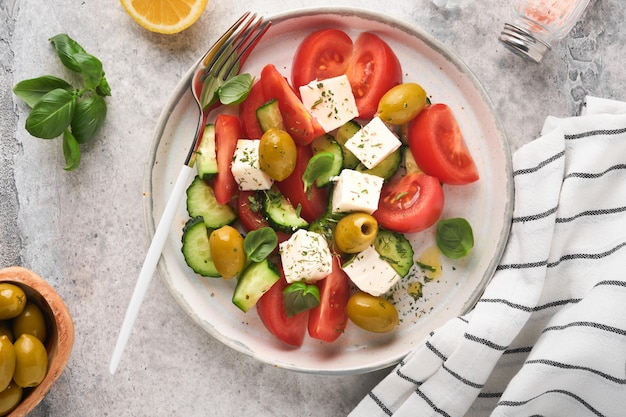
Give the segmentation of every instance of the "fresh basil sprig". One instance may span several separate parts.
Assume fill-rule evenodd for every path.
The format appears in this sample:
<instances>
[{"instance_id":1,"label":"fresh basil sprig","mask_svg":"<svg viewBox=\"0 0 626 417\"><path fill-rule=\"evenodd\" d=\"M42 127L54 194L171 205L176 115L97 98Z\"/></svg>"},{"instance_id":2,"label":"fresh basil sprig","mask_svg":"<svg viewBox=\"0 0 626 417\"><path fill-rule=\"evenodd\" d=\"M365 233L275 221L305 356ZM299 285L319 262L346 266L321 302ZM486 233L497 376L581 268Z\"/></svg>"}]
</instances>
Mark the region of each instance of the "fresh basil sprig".
<instances>
[{"instance_id":1,"label":"fresh basil sprig","mask_svg":"<svg viewBox=\"0 0 626 417\"><path fill-rule=\"evenodd\" d=\"M63 150L66 164L64 169L70 171L79 167L81 156L80 145L89 142L94 137L106 118L107 108L104 98L112 94L100 60L87 52L75 41L66 34L59 34L49 39L63 65L72 71L81 75L84 85L80 88L76 88L68 82L55 76L48 75L21 81L14 86L13 92L30 107L31 111L25 122L25 128L32 136L44 139L52 139L63 135Z\"/></svg>"},{"instance_id":2,"label":"fresh basil sprig","mask_svg":"<svg viewBox=\"0 0 626 417\"><path fill-rule=\"evenodd\" d=\"M302 178L304 185L304 190L310 198L311 189L313 185L319 177L328 173L332 167L334 160L334 155L328 151L323 151L316 154L310 159L304 172Z\"/></svg>"},{"instance_id":3,"label":"fresh basil sprig","mask_svg":"<svg viewBox=\"0 0 626 417\"><path fill-rule=\"evenodd\" d=\"M474 240L472 228L468 221L463 218L453 218L449 219L444 219L437 222L436 230L436 243L444 256L453 259L459 259L465 257L474 246Z\"/></svg>"}]
</instances>

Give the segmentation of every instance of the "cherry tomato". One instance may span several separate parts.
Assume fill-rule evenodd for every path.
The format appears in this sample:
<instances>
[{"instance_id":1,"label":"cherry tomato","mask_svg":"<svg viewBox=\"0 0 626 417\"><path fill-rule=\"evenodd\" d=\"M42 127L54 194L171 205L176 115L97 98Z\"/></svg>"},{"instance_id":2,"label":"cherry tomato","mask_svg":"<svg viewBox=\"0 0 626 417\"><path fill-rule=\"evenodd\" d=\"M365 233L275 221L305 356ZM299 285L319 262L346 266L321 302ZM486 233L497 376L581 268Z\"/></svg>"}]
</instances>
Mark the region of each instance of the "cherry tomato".
<instances>
[{"instance_id":1,"label":"cherry tomato","mask_svg":"<svg viewBox=\"0 0 626 417\"><path fill-rule=\"evenodd\" d=\"M291 135L296 143L302 145L307 145L315 138L325 132L314 117L309 114L297 95L283 75L279 73L274 65L268 64L262 69L260 82L262 83L264 95L269 99L274 98L278 100L280 109L287 132Z\"/></svg>"},{"instance_id":2,"label":"cherry tomato","mask_svg":"<svg viewBox=\"0 0 626 417\"><path fill-rule=\"evenodd\" d=\"M378 223L374 217L366 213L357 213L349 214L341 219L336 226L334 234L334 240L337 247L340 251L347 253L358 253L368 248L374 241L378 232Z\"/></svg>"},{"instance_id":3,"label":"cherry tomato","mask_svg":"<svg viewBox=\"0 0 626 417\"><path fill-rule=\"evenodd\" d=\"M276 185L284 196L287 197L294 207L300 206L300 216L309 222L312 222L321 216L326 210L328 202L328 190L325 188L319 188L314 185L310 188L310 197L304 190L304 184L302 180L302 176L306 169L308 162L312 156L312 152L309 146L297 146L297 155L296 166L292 174L284 180L276 183Z\"/></svg>"},{"instance_id":4,"label":"cherry tomato","mask_svg":"<svg viewBox=\"0 0 626 417\"><path fill-rule=\"evenodd\" d=\"M301 86L305 85L314 80L321 80L338 76L345 73L351 58L353 45L351 39L343 30L330 29L322 29L312 33L303 40L299 46L294 57L292 68L292 84L296 90Z\"/></svg>"},{"instance_id":5,"label":"cherry tomato","mask_svg":"<svg viewBox=\"0 0 626 417\"><path fill-rule=\"evenodd\" d=\"M371 118L375 115L380 99L388 90L402 82L402 72L399 60L389 45L375 34L364 32L359 35L354 43L354 50L352 59L346 73L349 79L359 112L359 118Z\"/></svg>"},{"instance_id":6,"label":"cherry tomato","mask_svg":"<svg viewBox=\"0 0 626 417\"><path fill-rule=\"evenodd\" d=\"M441 182L456 185L466 184L477 181L479 177L477 168L467 146L452 110L446 104L435 104L425 108L409 125L408 136L409 146L415 160L420 168L428 174L437 177Z\"/></svg>"},{"instance_id":7,"label":"cherry tomato","mask_svg":"<svg viewBox=\"0 0 626 417\"><path fill-rule=\"evenodd\" d=\"M281 181L287 178L292 173L295 168L297 156L296 146L291 136L286 131L275 128L270 128L261 136L259 147L259 160L260 168L272 178L277 181Z\"/></svg>"},{"instance_id":8,"label":"cherry tomato","mask_svg":"<svg viewBox=\"0 0 626 417\"><path fill-rule=\"evenodd\" d=\"M237 116L220 113L216 118L215 124L216 136L216 145L218 172L214 180L213 185L216 201L220 204L228 204L235 197L238 191L238 186L231 172L231 166L238 139L242 138L241 124Z\"/></svg>"},{"instance_id":9,"label":"cherry tomato","mask_svg":"<svg viewBox=\"0 0 626 417\"><path fill-rule=\"evenodd\" d=\"M259 300L256 305L258 314L265 326L273 335L286 344L297 347L301 346L307 331L309 310L303 312L290 317L288 317L283 304L283 291L288 285L281 270L281 279L274 284Z\"/></svg>"},{"instance_id":10,"label":"cherry tomato","mask_svg":"<svg viewBox=\"0 0 626 417\"><path fill-rule=\"evenodd\" d=\"M411 233L423 230L434 224L440 218L444 204L444 195L442 187L438 179L423 173L409 173L403 176L396 176L383 186L378 208L373 214L381 227L403 233Z\"/></svg>"},{"instance_id":11,"label":"cherry tomato","mask_svg":"<svg viewBox=\"0 0 626 417\"><path fill-rule=\"evenodd\" d=\"M256 115L256 111L259 107L267 102L263 92L263 87L260 81L254 83L248 96L239 106L239 116L241 120L243 133L247 139L259 139L264 134L260 126Z\"/></svg>"},{"instance_id":12,"label":"cherry tomato","mask_svg":"<svg viewBox=\"0 0 626 417\"><path fill-rule=\"evenodd\" d=\"M243 245L243 238L237 229L231 226L227 225L211 232L209 239L209 245L214 264L216 269L221 276L225 278L230 278L236 276L242 271L245 264L246 258Z\"/></svg>"},{"instance_id":13,"label":"cherry tomato","mask_svg":"<svg viewBox=\"0 0 626 417\"><path fill-rule=\"evenodd\" d=\"M378 103L377 114L384 122L395 125L400 125L408 122L418 115L426 105L426 92L419 84L413 83L404 83L396 86L387 91L382 97Z\"/></svg>"},{"instance_id":14,"label":"cherry tomato","mask_svg":"<svg viewBox=\"0 0 626 417\"><path fill-rule=\"evenodd\" d=\"M320 304L309 312L308 327L308 332L311 337L328 342L336 340L344 331L347 325L348 319L347 313L345 307L350 296L350 281L347 275L340 266L340 262L338 257L334 257L332 273L318 283L320 294Z\"/></svg>"},{"instance_id":15,"label":"cherry tomato","mask_svg":"<svg viewBox=\"0 0 626 417\"><path fill-rule=\"evenodd\" d=\"M365 330L373 332L382 333L388 332L392 330L398 325L399 319L398 313L393 304L384 298L375 296L362 292L358 292L351 296L347 304L346 308L348 316L353 323Z\"/></svg>"}]
</instances>

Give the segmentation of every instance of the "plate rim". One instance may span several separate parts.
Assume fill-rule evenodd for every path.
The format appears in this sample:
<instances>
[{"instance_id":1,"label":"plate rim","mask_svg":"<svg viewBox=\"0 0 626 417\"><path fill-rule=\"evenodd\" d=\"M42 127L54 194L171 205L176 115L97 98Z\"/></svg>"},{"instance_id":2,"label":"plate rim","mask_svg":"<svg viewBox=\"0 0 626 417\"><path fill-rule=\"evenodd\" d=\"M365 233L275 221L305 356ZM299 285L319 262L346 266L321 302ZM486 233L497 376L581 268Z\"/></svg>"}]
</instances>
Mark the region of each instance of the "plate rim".
<instances>
[{"instance_id":1,"label":"plate rim","mask_svg":"<svg viewBox=\"0 0 626 417\"><path fill-rule=\"evenodd\" d=\"M495 126L502 140L502 145L506 158L504 165L507 179L507 192L504 214L504 224L498 237L500 243L494 255L488 264L480 281L462 309L461 314L465 314L472 309L490 282L502 257L508 241L512 222L514 201L514 189L511 151L507 136L500 117L495 108L494 104L477 76L457 54L418 26L388 15L360 7L339 6L335 7L303 7L275 14L267 17L275 25L290 19L324 15L343 16L350 16L369 21L373 21L402 31L409 36L418 38L426 44L438 54L444 57L466 76L491 112ZM193 62L169 95L166 103L158 117L151 139L151 144L143 174L143 214L148 238L152 239L156 229L154 215L152 170L157 159L157 154L170 117L183 97L189 90L189 84L195 67L201 58ZM202 319L192 312L184 311L200 328L228 347L267 364L302 373L337 375L362 374L386 368L397 364L404 356L391 358L361 368L337 369L315 369L303 368L285 363L278 364L263 358L246 347L234 346L223 337L208 331L201 323ZM157 265L158 274L179 306L184 310L183 305L189 305L168 283L169 274L165 260L162 256Z\"/></svg>"}]
</instances>

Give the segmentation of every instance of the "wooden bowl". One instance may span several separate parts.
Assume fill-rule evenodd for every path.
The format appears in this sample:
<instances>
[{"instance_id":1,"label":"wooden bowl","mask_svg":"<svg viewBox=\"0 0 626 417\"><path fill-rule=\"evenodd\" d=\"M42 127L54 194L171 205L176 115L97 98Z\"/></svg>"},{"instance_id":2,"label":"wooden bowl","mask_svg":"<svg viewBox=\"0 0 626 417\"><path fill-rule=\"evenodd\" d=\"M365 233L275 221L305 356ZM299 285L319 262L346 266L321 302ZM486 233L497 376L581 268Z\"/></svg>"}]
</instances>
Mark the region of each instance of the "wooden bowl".
<instances>
[{"instance_id":1,"label":"wooden bowl","mask_svg":"<svg viewBox=\"0 0 626 417\"><path fill-rule=\"evenodd\" d=\"M62 373L70 357L74 341L74 326L72 318L64 302L52 287L41 277L24 267L14 266L0 269L0 283L8 282L20 286L26 295L29 302L36 304L41 310L45 316L48 336L45 344L48 355L48 370L45 377L37 387L25 389L21 402L8 416L12 417L25 416L39 404Z\"/></svg>"}]
</instances>

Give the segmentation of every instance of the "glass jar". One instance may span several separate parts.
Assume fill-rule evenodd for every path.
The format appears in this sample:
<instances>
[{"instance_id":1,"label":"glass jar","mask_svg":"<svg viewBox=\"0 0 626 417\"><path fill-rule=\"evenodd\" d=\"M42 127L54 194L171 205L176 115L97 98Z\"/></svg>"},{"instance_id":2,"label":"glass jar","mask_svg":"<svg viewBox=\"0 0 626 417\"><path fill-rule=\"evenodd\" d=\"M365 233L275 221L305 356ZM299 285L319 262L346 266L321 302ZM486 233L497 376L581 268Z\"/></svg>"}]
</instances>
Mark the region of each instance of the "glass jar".
<instances>
[{"instance_id":1,"label":"glass jar","mask_svg":"<svg viewBox=\"0 0 626 417\"><path fill-rule=\"evenodd\" d=\"M506 46L517 54L539 63L547 51L551 50L551 43L566 36L580 17L588 4L590 0L514 0L512 10L512 23L506 23L499 39Z\"/></svg>"}]
</instances>

